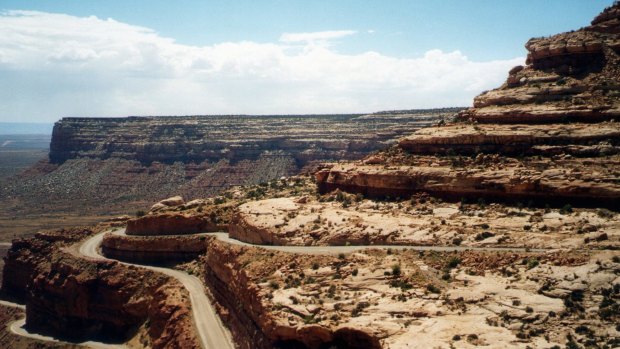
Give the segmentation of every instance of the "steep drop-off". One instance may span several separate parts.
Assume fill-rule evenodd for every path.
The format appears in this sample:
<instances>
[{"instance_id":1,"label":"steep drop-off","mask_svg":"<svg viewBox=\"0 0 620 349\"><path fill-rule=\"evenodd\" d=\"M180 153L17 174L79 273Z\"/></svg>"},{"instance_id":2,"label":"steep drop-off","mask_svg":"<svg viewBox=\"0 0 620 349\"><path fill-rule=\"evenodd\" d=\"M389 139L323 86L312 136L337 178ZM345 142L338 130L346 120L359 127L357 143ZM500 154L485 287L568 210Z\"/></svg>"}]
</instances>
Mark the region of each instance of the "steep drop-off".
<instances>
[{"instance_id":1,"label":"steep drop-off","mask_svg":"<svg viewBox=\"0 0 620 349\"><path fill-rule=\"evenodd\" d=\"M64 217L73 214L84 216L109 215L123 213L173 195L182 195L188 199L212 196L231 186L257 184L307 171L320 161L346 159L358 159L370 153L388 146L413 129L434 124L445 118L452 118L460 108L381 113L365 115L253 116L130 117L126 118L64 118L55 124L48 160L43 161L3 184L0 190L0 216L23 216L33 228L27 232L49 227L52 213ZM24 230L24 222L0 219L0 234ZM42 216L40 223L34 224Z\"/></svg>"},{"instance_id":2,"label":"steep drop-off","mask_svg":"<svg viewBox=\"0 0 620 349\"><path fill-rule=\"evenodd\" d=\"M280 116L208 116L162 117L94 118L64 118L55 124L49 156L52 163L61 163L72 158L83 157L100 159L117 158L137 161L148 164L154 162L173 163L179 161L183 163L228 160L233 163L243 160L254 160L270 154L285 154L293 158L300 168L312 160L342 159L355 159L382 148L416 127L431 125L441 119L441 115L432 114L401 114L397 119L382 115L362 116L358 115Z\"/></svg>"},{"instance_id":3,"label":"steep drop-off","mask_svg":"<svg viewBox=\"0 0 620 349\"><path fill-rule=\"evenodd\" d=\"M420 191L452 199L498 200L545 205L570 205L618 208L620 204L620 123L613 120L620 117L620 3L616 3L596 18L588 28L544 38L531 39L526 45L528 52L527 66L519 66L510 70L507 82L497 89L483 93L474 99L474 107L460 113L455 124L442 125L418 130L400 140L397 146L357 163L341 163L325 168L315 173L319 189L324 192L337 189L378 197L407 197Z\"/></svg>"},{"instance_id":4,"label":"steep drop-off","mask_svg":"<svg viewBox=\"0 0 620 349\"><path fill-rule=\"evenodd\" d=\"M26 302L26 325L29 330L80 340L97 337L122 341L137 335L140 342L154 348L200 348L193 326L187 291L175 279L137 267L123 265L117 262L88 260L78 255L69 246L94 233L89 229L70 229L37 234L34 238L16 241L5 259L2 291L16 296ZM145 330L139 332L141 325Z\"/></svg>"}]
</instances>

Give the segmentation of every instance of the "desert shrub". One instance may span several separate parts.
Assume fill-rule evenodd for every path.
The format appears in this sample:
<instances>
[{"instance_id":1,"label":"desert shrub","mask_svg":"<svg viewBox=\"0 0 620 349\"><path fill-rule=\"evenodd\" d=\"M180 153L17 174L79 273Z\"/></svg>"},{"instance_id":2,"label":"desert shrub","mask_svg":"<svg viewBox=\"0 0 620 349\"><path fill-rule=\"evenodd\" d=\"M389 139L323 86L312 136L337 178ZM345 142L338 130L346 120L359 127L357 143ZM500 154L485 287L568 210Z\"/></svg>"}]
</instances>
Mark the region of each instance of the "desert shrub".
<instances>
[{"instance_id":1,"label":"desert shrub","mask_svg":"<svg viewBox=\"0 0 620 349\"><path fill-rule=\"evenodd\" d=\"M398 279L396 280L392 280L390 283L390 287L399 288L403 291L405 291L413 288L413 285L403 280Z\"/></svg>"},{"instance_id":2,"label":"desert shrub","mask_svg":"<svg viewBox=\"0 0 620 349\"><path fill-rule=\"evenodd\" d=\"M147 213L143 210L138 210L137 212L136 210L135 216L137 217L141 217L145 215Z\"/></svg>"},{"instance_id":3,"label":"desert shrub","mask_svg":"<svg viewBox=\"0 0 620 349\"><path fill-rule=\"evenodd\" d=\"M528 258L523 261L526 266L527 264L527 268L528 270L534 268L539 265L539 261L535 258Z\"/></svg>"},{"instance_id":4,"label":"desert shrub","mask_svg":"<svg viewBox=\"0 0 620 349\"><path fill-rule=\"evenodd\" d=\"M371 305L367 302L359 302L352 311L351 314L352 317L355 317L360 316L363 310L364 309L370 306Z\"/></svg>"},{"instance_id":5,"label":"desert shrub","mask_svg":"<svg viewBox=\"0 0 620 349\"><path fill-rule=\"evenodd\" d=\"M597 215L602 218L611 218L614 216L614 212L611 211L606 209L598 209L597 211Z\"/></svg>"},{"instance_id":6,"label":"desert shrub","mask_svg":"<svg viewBox=\"0 0 620 349\"><path fill-rule=\"evenodd\" d=\"M397 277L401 275L401 266L397 264L396 264L392 266L392 275Z\"/></svg>"},{"instance_id":7,"label":"desert shrub","mask_svg":"<svg viewBox=\"0 0 620 349\"><path fill-rule=\"evenodd\" d=\"M446 265L446 269L451 269L455 268L461 263L461 259L457 257L450 257Z\"/></svg>"},{"instance_id":8,"label":"desert shrub","mask_svg":"<svg viewBox=\"0 0 620 349\"><path fill-rule=\"evenodd\" d=\"M438 294L441 293L441 290L436 286L432 284L428 284L426 288L429 292Z\"/></svg>"},{"instance_id":9,"label":"desert shrub","mask_svg":"<svg viewBox=\"0 0 620 349\"><path fill-rule=\"evenodd\" d=\"M477 241L481 241L487 239L487 238L495 236L495 234L487 231L480 233L475 236L475 240Z\"/></svg>"},{"instance_id":10,"label":"desert shrub","mask_svg":"<svg viewBox=\"0 0 620 349\"><path fill-rule=\"evenodd\" d=\"M566 204L560 209L560 213L563 214L569 214L573 212L573 209L571 205L570 204Z\"/></svg>"}]
</instances>

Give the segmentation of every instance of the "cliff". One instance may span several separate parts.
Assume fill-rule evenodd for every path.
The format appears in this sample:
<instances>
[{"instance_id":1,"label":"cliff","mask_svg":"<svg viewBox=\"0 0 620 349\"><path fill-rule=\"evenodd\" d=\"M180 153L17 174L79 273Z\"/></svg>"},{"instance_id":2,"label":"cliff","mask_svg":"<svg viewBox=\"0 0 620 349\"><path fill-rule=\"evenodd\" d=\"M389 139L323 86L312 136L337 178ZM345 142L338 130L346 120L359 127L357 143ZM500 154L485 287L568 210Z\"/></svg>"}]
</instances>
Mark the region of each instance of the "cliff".
<instances>
[{"instance_id":1,"label":"cliff","mask_svg":"<svg viewBox=\"0 0 620 349\"><path fill-rule=\"evenodd\" d=\"M49 157L53 163L61 163L69 159L84 157L100 159L115 158L134 160L148 164L154 162L173 163L178 161L182 163L227 160L234 162L245 160L255 160L262 155L283 153L291 156L300 167L313 160L342 159L355 159L384 147L413 128L431 125L441 119L441 115L400 114L396 117L380 115L242 116L137 117L119 118L63 118L54 125Z\"/></svg>"},{"instance_id":2,"label":"cliff","mask_svg":"<svg viewBox=\"0 0 620 349\"><path fill-rule=\"evenodd\" d=\"M137 335L142 343L154 348L199 348L198 340L192 330L193 326L188 293L182 285L174 279L151 271L110 261L96 261L83 258L72 252L71 245L94 233L91 229L72 229L40 233L33 238L19 240L14 243L5 259L2 291L14 295L26 302L26 326L34 331L79 340L101 336L106 339L126 340Z\"/></svg>"},{"instance_id":3,"label":"cliff","mask_svg":"<svg viewBox=\"0 0 620 349\"><path fill-rule=\"evenodd\" d=\"M474 99L474 107L460 113L456 123L420 129L401 139L396 146L358 162L329 165L315 173L319 190L328 192L336 189L376 197L404 198L420 192L455 200L499 200L517 203L531 202L541 205L567 205L618 208L620 204L620 175L617 170L620 165L620 123L613 120L620 118L620 4L616 3L601 14L586 28L545 38L533 38L525 45L528 50L527 66L519 66L510 70L507 81L499 88L483 93Z\"/></svg>"},{"instance_id":4,"label":"cliff","mask_svg":"<svg viewBox=\"0 0 620 349\"><path fill-rule=\"evenodd\" d=\"M318 162L342 159L357 159L395 143L398 138L417 128L434 124L444 119L451 119L460 108L391 112L363 115L251 116L130 117L124 118L64 118L55 124L49 158L3 183L2 196L11 199L0 202L0 215L21 217L16 220L0 221L0 232L24 231L26 226L32 226L28 232L53 225L52 213L64 218L79 211L80 217L128 213L132 210L174 195L181 195L190 199L216 195L228 187L258 184L313 170ZM35 227L30 216L47 216ZM95 219L74 224L93 224Z\"/></svg>"},{"instance_id":5,"label":"cliff","mask_svg":"<svg viewBox=\"0 0 620 349\"><path fill-rule=\"evenodd\" d=\"M620 14L618 3L607 9L593 20L590 26L574 31L543 38L533 38L525 44L528 51L526 66L518 66L510 70L507 80L500 88L483 93L474 99L474 108L461 113L460 118L475 120L480 123L547 123L565 121L597 122L604 120L618 119L620 115Z\"/></svg>"}]
</instances>

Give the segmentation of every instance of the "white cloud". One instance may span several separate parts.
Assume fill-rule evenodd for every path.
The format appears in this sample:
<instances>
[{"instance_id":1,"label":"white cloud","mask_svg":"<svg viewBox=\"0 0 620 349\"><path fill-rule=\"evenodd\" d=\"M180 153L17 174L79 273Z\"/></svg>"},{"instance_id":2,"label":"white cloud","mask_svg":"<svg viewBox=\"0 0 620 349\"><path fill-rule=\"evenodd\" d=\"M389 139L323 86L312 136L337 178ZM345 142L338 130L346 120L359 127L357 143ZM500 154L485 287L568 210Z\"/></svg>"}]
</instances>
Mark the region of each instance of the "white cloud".
<instances>
[{"instance_id":1,"label":"white cloud","mask_svg":"<svg viewBox=\"0 0 620 349\"><path fill-rule=\"evenodd\" d=\"M503 61L473 62L460 52L429 51L422 57L398 58L371 51L360 54L341 54L322 44L318 43L353 35L354 31L331 31L315 33L283 34L279 43L229 42L200 47L179 44L171 39L162 37L150 29L103 19L36 12L13 11L0 14L0 121L52 121L64 116L183 115L187 114L270 113L318 113L369 112L378 110L468 105L480 91L498 86L506 77L508 69L523 62L523 57Z\"/></svg>"},{"instance_id":2,"label":"white cloud","mask_svg":"<svg viewBox=\"0 0 620 349\"><path fill-rule=\"evenodd\" d=\"M316 32L294 33L286 33L282 34L279 40L286 43L307 42L314 42L331 40L353 35L358 32L351 30L340 30L338 31L324 31Z\"/></svg>"}]
</instances>

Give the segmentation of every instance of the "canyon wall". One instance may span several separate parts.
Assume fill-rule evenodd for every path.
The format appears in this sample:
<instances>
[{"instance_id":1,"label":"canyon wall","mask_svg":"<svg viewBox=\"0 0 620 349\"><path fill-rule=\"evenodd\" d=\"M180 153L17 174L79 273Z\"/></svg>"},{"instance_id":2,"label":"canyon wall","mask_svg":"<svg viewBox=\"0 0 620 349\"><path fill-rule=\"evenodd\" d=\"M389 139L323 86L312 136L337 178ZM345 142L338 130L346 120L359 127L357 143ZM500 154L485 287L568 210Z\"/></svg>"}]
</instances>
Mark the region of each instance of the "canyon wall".
<instances>
[{"instance_id":1,"label":"canyon wall","mask_svg":"<svg viewBox=\"0 0 620 349\"><path fill-rule=\"evenodd\" d=\"M620 7L616 4L604 11L592 21L590 26L578 30L541 38L532 38L525 45L528 52L526 66L517 66L510 70L506 82L499 88L482 93L474 99L474 107L461 113L460 118L475 120L480 123L548 123L574 121L585 122L598 122L620 118L620 19Z\"/></svg>"},{"instance_id":2,"label":"canyon wall","mask_svg":"<svg viewBox=\"0 0 620 349\"><path fill-rule=\"evenodd\" d=\"M307 348L314 349L335 347L357 349L381 349L379 338L369 328L356 328L347 325L331 326L310 323L294 324L274 314L274 305L257 281L257 270L246 266L258 261L258 265L269 256L269 263L273 265L296 262L309 256L282 253L229 245L213 239L208 248L208 253L203 260L205 264L205 280L215 298L224 308L219 312L224 321L230 325L237 344L241 349L260 348ZM264 266L258 270L269 269Z\"/></svg>"},{"instance_id":3,"label":"canyon wall","mask_svg":"<svg viewBox=\"0 0 620 349\"><path fill-rule=\"evenodd\" d=\"M161 263L183 261L194 259L205 253L207 246L207 237L202 235L174 236L162 236L154 237L138 236L118 235L110 233L105 235L101 246L103 254L108 258L120 260L132 263Z\"/></svg>"},{"instance_id":4,"label":"canyon wall","mask_svg":"<svg viewBox=\"0 0 620 349\"><path fill-rule=\"evenodd\" d=\"M0 216L35 217L27 220L29 227L40 217L49 217L52 213L65 217L79 212L79 216L124 214L174 195L180 195L189 199L213 196L230 187L264 183L311 170L321 161L359 158L395 143L397 139L413 129L431 125L445 119L452 119L461 108L388 112L365 115L247 116L130 117L124 118L64 118L55 124L49 157L19 175L7 180L0 189L0 196L9 199L0 201ZM0 233L13 233L17 228L24 230L24 221L0 221ZM38 226L33 226L29 233L50 225L46 218L42 218Z\"/></svg>"},{"instance_id":5,"label":"canyon wall","mask_svg":"<svg viewBox=\"0 0 620 349\"><path fill-rule=\"evenodd\" d=\"M507 81L499 88L482 93L474 99L473 107L460 113L455 123L444 124L414 131L399 141L398 145L358 162L342 163L326 166L315 174L319 190L326 193L335 189L377 197L405 198L419 192L465 201L501 200L521 204L590 206L617 209L620 205L620 122L620 41L620 3L615 3L594 19L589 27L544 38L532 38L526 45L528 52L527 65L515 67L509 71Z\"/></svg>"},{"instance_id":6,"label":"canyon wall","mask_svg":"<svg viewBox=\"0 0 620 349\"><path fill-rule=\"evenodd\" d=\"M2 290L26 302L26 327L37 332L79 340L90 338L104 338L108 341L112 339L123 341L135 336L140 336L140 341L154 348L201 348L194 331L188 293L182 285L174 279L142 268L124 265L114 261L95 261L78 256L70 246L93 234L91 229L72 229L37 234L34 238L15 241L5 260ZM143 334L138 331L142 326Z\"/></svg>"},{"instance_id":7,"label":"canyon wall","mask_svg":"<svg viewBox=\"0 0 620 349\"><path fill-rule=\"evenodd\" d=\"M54 125L49 157L52 163L61 163L67 160L82 157L101 159L114 158L133 160L148 164L153 162L172 163L179 161L183 163L228 160L233 163L243 160L255 160L262 156L285 154L291 156L300 167L313 160L342 159L354 159L362 157L368 153L383 148L413 128L431 125L443 117L442 113L429 112L428 114L400 114L395 118L387 114L373 115L247 116L130 117L126 118L63 118Z\"/></svg>"}]
</instances>

